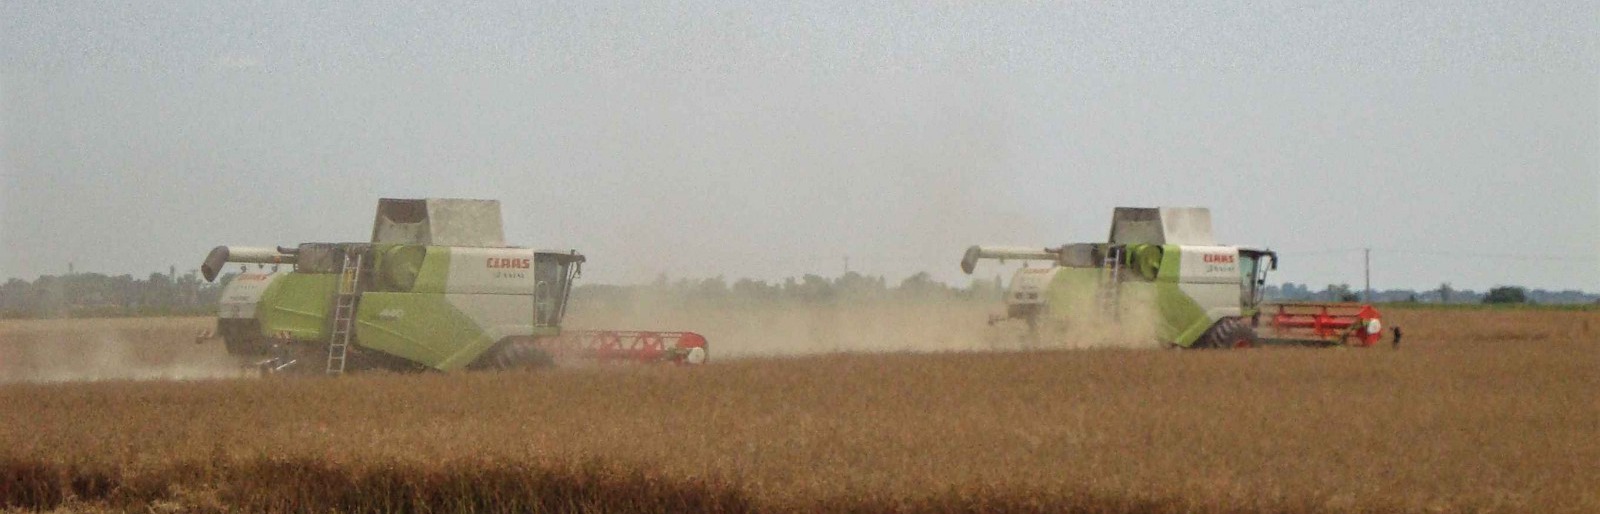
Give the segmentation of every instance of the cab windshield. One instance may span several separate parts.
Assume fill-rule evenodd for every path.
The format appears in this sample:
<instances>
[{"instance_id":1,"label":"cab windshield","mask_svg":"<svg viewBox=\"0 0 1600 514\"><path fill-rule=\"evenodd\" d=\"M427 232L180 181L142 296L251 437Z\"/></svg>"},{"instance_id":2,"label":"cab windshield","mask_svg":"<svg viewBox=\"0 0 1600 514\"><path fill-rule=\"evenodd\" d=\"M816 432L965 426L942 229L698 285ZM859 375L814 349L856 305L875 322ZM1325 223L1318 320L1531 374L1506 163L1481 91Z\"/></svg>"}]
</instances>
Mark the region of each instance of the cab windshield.
<instances>
[{"instance_id":1,"label":"cab windshield","mask_svg":"<svg viewBox=\"0 0 1600 514\"><path fill-rule=\"evenodd\" d=\"M1262 287L1266 277L1266 272L1271 266L1273 262L1268 259L1275 259L1275 254L1268 252L1240 250L1239 268L1241 275L1241 305L1252 309L1262 301Z\"/></svg>"},{"instance_id":2,"label":"cab windshield","mask_svg":"<svg viewBox=\"0 0 1600 514\"><path fill-rule=\"evenodd\" d=\"M534 297L536 326L560 326L573 283L581 267L583 257L575 254L537 253L535 257L534 273L536 278Z\"/></svg>"}]
</instances>

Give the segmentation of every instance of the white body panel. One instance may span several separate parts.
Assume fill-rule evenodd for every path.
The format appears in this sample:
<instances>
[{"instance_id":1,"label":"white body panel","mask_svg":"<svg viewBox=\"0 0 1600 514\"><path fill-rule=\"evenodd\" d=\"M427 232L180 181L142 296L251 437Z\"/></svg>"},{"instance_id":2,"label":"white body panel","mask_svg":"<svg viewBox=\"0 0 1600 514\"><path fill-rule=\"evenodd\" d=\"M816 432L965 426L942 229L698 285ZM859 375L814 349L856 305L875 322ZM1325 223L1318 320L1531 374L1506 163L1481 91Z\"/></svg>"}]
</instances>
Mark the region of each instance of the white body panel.
<instances>
[{"instance_id":1,"label":"white body panel","mask_svg":"<svg viewBox=\"0 0 1600 514\"><path fill-rule=\"evenodd\" d=\"M446 293L529 295L534 293L536 288L554 287L554 284L541 284L535 273L535 251L530 249L506 248L451 248Z\"/></svg>"},{"instance_id":2,"label":"white body panel","mask_svg":"<svg viewBox=\"0 0 1600 514\"><path fill-rule=\"evenodd\" d=\"M1060 267L1021 268L1015 272L1005 298L1006 304L1017 305L1040 304L1046 302L1046 293L1050 284L1061 268Z\"/></svg>"},{"instance_id":3,"label":"white body panel","mask_svg":"<svg viewBox=\"0 0 1600 514\"><path fill-rule=\"evenodd\" d=\"M234 277L224 289L219 302L218 318L226 319L254 319L259 300L270 284L279 277L289 272L277 272L267 271L265 272L246 272Z\"/></svg>"},{"instance_id":4,"label":"white body panel","mask_svg":"<svg viewBox=\"0 0 1600 514\"><path fill-rule=\"evenodd\" d=\"M1237 247L1215 246L1181 246L1179 287L1204 309L1210 319L1214 321L1221 318L1241 315L1240 299L1242 284Z\"/></svg>"}]
</instances>

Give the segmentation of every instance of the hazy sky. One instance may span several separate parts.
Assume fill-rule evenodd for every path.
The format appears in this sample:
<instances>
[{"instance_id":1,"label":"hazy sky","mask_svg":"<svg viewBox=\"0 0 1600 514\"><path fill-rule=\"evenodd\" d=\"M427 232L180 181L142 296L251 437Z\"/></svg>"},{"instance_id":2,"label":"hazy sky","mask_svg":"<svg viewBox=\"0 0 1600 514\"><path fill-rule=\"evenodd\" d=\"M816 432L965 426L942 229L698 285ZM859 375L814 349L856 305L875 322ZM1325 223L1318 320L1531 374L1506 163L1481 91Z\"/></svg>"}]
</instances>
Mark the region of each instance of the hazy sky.
<instances>
[{"instance_id":1,"label":"hazy sky","mask_svg":"<svg viewBox=\"0 0 1600 514\"><path fill-rule=\"evenodd\" d=\"M1167 2L842 2L789 6L745 2L529 3L253 2L3 2L0 11L0 277L31 278L68 269L116 274L195 269L211 246L365 240L378 197L476 197L502 200L508 240L524 246L579 249L590 257L586 281L618 283L682 276L774 279L850 269L897 279L923 269L955 281L963 248L976 243L1047 245L1105 239L1113 206L1209 205L1222 242L1271 246L1284 254L1276 281L1361 283L1361 247L1372 247L1376 287L1484 287L1501 284L1600 291L1600 6L1575 2L1283 2L1255 8L1228 1L1176 8Z\"/></svg>"}]
</instances>

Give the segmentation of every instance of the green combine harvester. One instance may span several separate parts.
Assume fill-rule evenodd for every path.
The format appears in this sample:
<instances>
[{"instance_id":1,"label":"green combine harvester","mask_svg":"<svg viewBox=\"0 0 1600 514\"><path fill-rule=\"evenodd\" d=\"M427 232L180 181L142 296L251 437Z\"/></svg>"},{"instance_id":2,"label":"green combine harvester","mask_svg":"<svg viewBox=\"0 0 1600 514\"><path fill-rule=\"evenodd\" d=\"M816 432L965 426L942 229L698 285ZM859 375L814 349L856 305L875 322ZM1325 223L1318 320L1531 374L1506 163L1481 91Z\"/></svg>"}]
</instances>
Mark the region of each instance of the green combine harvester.
<instances>
[{"instance_id":1,"label":"green combine harvester","mask_svg":"<svg viewBox=\"0 0 1600 514\"><path fill-rule=\"evenodd\" d=\"M243 265L223 290L216 329L204 339L220 338L230 353L251 360L264 371L305 371L335 374L365 369L410 370L506 369L548 366L569 360L638 361L696 364L706 361L706 339L691 332L595 331L563 331L561 325L574 283L586 258L575 251L542 251L505 245L499 203L492 200L438 199L380 199L370 243L311 243L275 248L220 246L211 251L200 270L208 282L216 279L230 262Z\"/></svg>"},{"instance_id":2,"label":"green combine harvester","mask_svg":"<svg viewBox=\"0 0 1600 514\"><path fill-rule=\"evenodd\" d=\"M1053 248L974 246L966 251L960 268L971 275L980 259L1046 261L1047 267L1022 267L1014 274L1005 295L1006 314L991 317L990 323L1017 319L1027 324L1031 343L1045 343L1076 331L1139 334L1165 346L1187 348L1244 348L1267 344L1372 346L1382 335L1382 321L1370 305L1293 303L1264 305L1261 298L1268 271L1277 269L1277 255L1269 249L1218 245L1212 238L1210 210L1203 208L1119 208L1114 211L1109 242L1069 244ZM1110 326L1127 330L1106 330Z\"/></svg>"}]
</instances>

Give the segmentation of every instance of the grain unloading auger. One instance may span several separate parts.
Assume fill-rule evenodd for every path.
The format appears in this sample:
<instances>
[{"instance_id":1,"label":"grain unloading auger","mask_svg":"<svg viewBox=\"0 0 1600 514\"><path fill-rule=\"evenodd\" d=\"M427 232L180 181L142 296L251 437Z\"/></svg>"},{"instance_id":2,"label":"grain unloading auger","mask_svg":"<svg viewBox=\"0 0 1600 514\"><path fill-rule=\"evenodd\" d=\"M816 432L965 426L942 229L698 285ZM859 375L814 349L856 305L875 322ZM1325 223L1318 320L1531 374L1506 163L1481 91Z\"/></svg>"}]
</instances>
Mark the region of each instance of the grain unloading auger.
<instances>
[{"instance_id":1,"label":"grain unloading auger","mask_svg":"<svg viewBox=\"0 0 1600 514\"><path fill-rule=\"evenodd\" d=\"M255 360L264 370L339 373L363 369L415 370L498 369L537 367L574 361L697 364L707 361L707 339L692 332L612 331L563 331L561 325L575 280L580 276L585 257L575 251L541 251L504 245L499 203L491 200L427 199L381 199L370 243L307 243L292 247L216 247L200 268L207 281L214 280L228 263L259 264L254 272L246 266L223 290L214 336L221 338L230 353Z\"/></svg>"},{"instance_id":2,"label":"grain unloading auger","mask_svg":"<svg viewBox=\"0 0 1600 514\"><path fill-rule=\"evenodd\" d=\"M1210 211L1203 208L1116 208L1108 242L1067 244L1056 248L975 246L968 249L960 265L970 275L981 259L1043 261L1044 267L1023 267L1014 274L1005 296L1006 314L991 317L991 323L1015 318L1028 324L1030 339L1036 342L1086 327L1122 326L1124 333L1148 334L1163 345L1187 348L1237 348L1268 344L1372 346L1382 335L1381 315L1371 305L1303 303L1263 304L1262 289L1268 272L1277 268L1278 256L1268 249L1217 245L1212 239Z\"/></svg>"}]
</instances>

